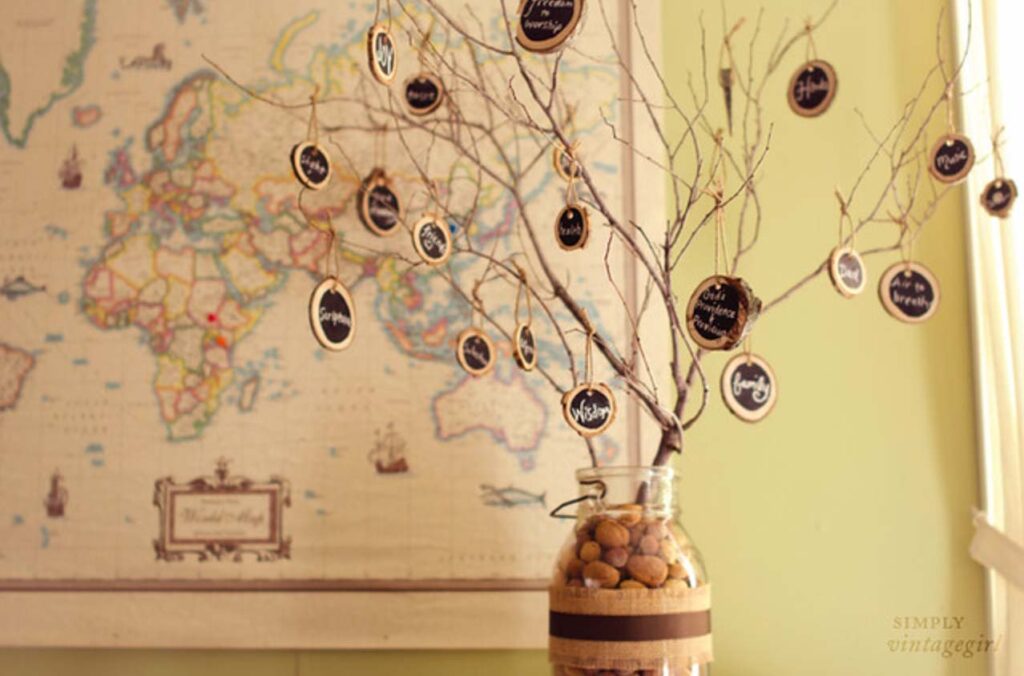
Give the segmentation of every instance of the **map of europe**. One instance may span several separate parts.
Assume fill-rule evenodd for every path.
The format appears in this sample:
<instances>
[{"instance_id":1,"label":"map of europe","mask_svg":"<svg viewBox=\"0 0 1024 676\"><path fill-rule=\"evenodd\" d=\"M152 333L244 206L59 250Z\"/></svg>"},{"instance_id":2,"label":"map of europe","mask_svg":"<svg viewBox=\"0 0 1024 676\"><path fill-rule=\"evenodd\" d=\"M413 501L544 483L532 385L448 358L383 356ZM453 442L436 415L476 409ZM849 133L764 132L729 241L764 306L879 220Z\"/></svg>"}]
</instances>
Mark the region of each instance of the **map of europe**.
<instances>
[{"instance_id":1,"label":"map of europe","mask_svg":"<svg viewBox=\"0 0 1024 676\"><path fill-rule=\"evenodd\" d=\"M135 547L121 564L90 571L97 576L152 576L153 480L167 473L185 479L209 473L220 456L250 475L286 474L300 499L285 518L295 541L291 565L301 575L304 546L319 551L340 515L396 500L405 505L447 486L458 494L458 518L415 525L426 534L477 533L493 517L522 525L537 517L548 493L572 491L570 470L583 461L583 446L562 423L556 396L545 382L516 368L508 343L498 342L499 366L488 378L470 378L452 356L457 334L473 320L469 306L430 271L410 267L371 242L354 214L359 187L371 164L334 177L339 206L330 213L341 237L341 276L355 297L361 322L354 348L340 356L327 353L314 342L304 313L309 293L323 276L331 238L303 217L287 150L306 133L306 119L254 99L219 75L202 57L215 58L271 101L304 101L316 85L323 98L352 95L365 62L365 35L376 9L370 2L277 6L249 22L236 22L246 4L164 0L114 7L86 0L73 6L18 2L0 33L0 192L6 229L0 237L0 305L7 320L0 332L1 516L7 521L0 553L0 576L19 576L30 556L47 551L62 574L79 575L74 552L100 528L110 547ZM500 191L490 190L467 234L506 253L514 247L516 211ZM429 561L427 576L442 579L456 566L468 574L505 575L517 562L473 558L473 537ZM48 520L37 505L58 474L74 506L88 510L91 523ZM382 476L379 453L392 454L398 444L409 457L404 476ZM378 140L337 134L348 155L376 155ZM531 195L561 200L553 170L538 174ZM622 451L622 432L598 440L598 452L608 461ZM596 66L572 72L569 77L614 83L610 69ZM562 358L553 336L540 335L540 356L556 366ZM357 558L323 574L371 576ZM416 191L412 172L394 164L398 184L408 195ZM35 446L44 461L27 468L14 449ZM531 496L521 503L499 498L511 469L515 494ZM402 520L380 546L407 538L411 523ZM602 126L597 113L579 122L581 137ZM114 506L107 497L135 485L130 502ZM558 530L546 527L531 537L531 552ZM49 45L39 63L25 58L31 44ZM614 159L594 164L615 185ZM143 27L131 40L117 31L132 21ZM546 574L546 555L530 559L538 578ZM512 322L512 297L493 313ZM596 317L609 298L589 298ZM451 275L472 274L456 260ZM393 576L419 575L399 566Z\"/></svg>"}]
</instances>

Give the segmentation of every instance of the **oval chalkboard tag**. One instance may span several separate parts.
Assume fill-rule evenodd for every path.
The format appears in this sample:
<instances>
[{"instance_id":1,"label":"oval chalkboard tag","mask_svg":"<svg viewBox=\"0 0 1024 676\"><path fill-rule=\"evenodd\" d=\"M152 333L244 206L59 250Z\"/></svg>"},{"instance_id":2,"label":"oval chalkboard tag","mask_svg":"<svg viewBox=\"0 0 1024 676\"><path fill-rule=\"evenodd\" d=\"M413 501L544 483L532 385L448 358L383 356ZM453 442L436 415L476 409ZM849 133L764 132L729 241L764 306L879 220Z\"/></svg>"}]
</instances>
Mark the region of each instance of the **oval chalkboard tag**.
<instances>
[{"instance_id":1,"label":"oval chalkboard tag","mask_svg":"<svg viewBox=\"0 0 1024 676\"><path fill-rule=\"evenodd\" d=\"M443 101L444 93L444 87L442 81L432 73L424 72L405 81L405 102L410 113L419 116L428 115L437 109Z\"/></svg>"},{"instance_id":2,"label":"oval chalkboard tag","mask_svg":"<svg viewBox=\"0 0 1024 676\"><path fill-rule=\"evenodd\" d=\"M310 320L313 333L319 343L328 350L337 351L343 350L351 344L355 328L355 314L353 301L349 292L340 281L333 277L327 277L315 288L310 298L309 309Z\"/></svg>"},{"instance_id":3,"label":"oval chalkboard tag","mask_svg":"<svg viewBox=\"0 0 1024 676\"><path fill-rule=\"evenodd\" d=\"M360 219L367 228L379 236L386 237L396 234L402 214L400 201L390 186L390 182L382 170L374 170L363 182L360 192L360 206L359 211Z\"/></svg>"},{"instance_id":4,"label":"oval chalkboard tag","mask_svg":"<svg viewBox=\"0 0 1024 676\"><path fill-rule=\"evenodd\" d=\"M860 294L866 286L866 269L863 260L857 251L850 247L836 247L830 256L829 273L833 285L840 294L847 298L852 298Z\"/></svg>"},{"instance_id":5,"label":"oval chalkboard tag","mask_svg":"<svg viewBox=\"0 0 1024 676\"><path fill-rule=\"evenodd\" d=\"M1006 178L997 178L987 184L981 195L981 202L986 211L992 216L1002 218L1007 217L1017 197L1017 189L1014 181Z\"/></svg>"},{"instance_id":6,"label":"oval chalkboard tag","mask_svg":"<svg viewBox=\"0 0 1024 676\"><path fill-rule=\"evenodd\" d=\"M581 166L575 162L571 153L560 145L556 144L553 150L552 157L553 166L556 172L563 180L568 181L581 178L582 173Z\"/></svg>"},{"instance_id":7,"label":"oval chalkboard tag","mask_svg":"<svg viewBox=\"0 0 1024 676\"><path fill-rule=\"evenodd\" d=\"M584 248L588 242L590 226L589 216L585 207L581 206L566 206L560 212L555 223L555 233L557 242L562 249L569 251Z\"/></svg>"},{"instance_id":8,"label":"oval chalkboard tag","mask_svg":"<svg viewBox=\"0 0 1024 676\"><path fill-rule=\"evenodd\" d=\"M580 435L586 437L591 437L601 434L613 423L617 412L616 402L613 393L606 385L599 383L589 383L580 385L566 393L562 398L563 414L568 424Z\"/></svg>"},{"instance_id":9,"label":"oval chalkboard tag","mask_svg":"<svg viewBox=\"0 0 1024 676\"><path fill-rule=\"evenodd\" d=\"M521 323L516 326L513 338L514 357L519 367L526 371L530 371L534 369L537 363L538 358L536 342L530 323Z\"/></svg>"},{"instance_id":10,"label":"oval chalkboard tag","mask_svg":"<svg viewBox=\"0 0 1024 676\"><path fill-rule=\"evenodd\" d=\"M738 344L752 327L761 310L761 302L743 279L715 274L701 282L691 296L687 309L687 328L694 341L700 346L709 350L730 350Z\"/></svg>"},{"instance_id":11,"label":"oval chalkboard tag","mask_svg":"<svg viewBox=\"0 0 1024 676\"><path fill-rule=\"evenodd\" d=\"M422 259L430 266L438 266L447 261L452 252L452 243L449 229L444 219L436 215L427 215L420 219L413 228L413 241L414 247Z\"/></svg>"},{"instance_id":12,"label":"oval chalkboard tag","mask_svg":"<svg viewBox=\"0 0 1024 676\"><path fill-rule=\"evenodd\" d=\"M320 190L328 184L331 177L331 164L328 154L322 146L309 142L303 142L293 147L291 154L291 163L295 177L306 187L313 190Z\"/></svg>"},{"instance_id":13,"label":"oval chalkboard tag","mask_svg":"<svg viewBox=\"0 0 1024 676\"><path fill-rule=\"evenodd\" d=\"M887 269L880 279L879 293L882 304L888 313L898 320L910 323L924 322L934 314L939 304L940 292L938 281L926 267L918 263L899 262Z\"/></svg>"},{"instance_id":14,"label":"oval chalkboard tag","mask_svg":"<svg viewBox=\"0 0 1024 676\"><path fill-rule=\"evenodd\" d=\"M735 416L747 422L758 422L768 415L776 403L777 393L777 381L774 373L765 360L753 354L740 354L731 359L724 368L721 379L721 391L726 406Z\"/></svg>"},{"instance_id":15,"label":"oval chalkboard tag","mask_svg":"<svg viewBox=\"0 0 1024 676\"><path fill-rule=\"evenodd\" d=\"M821 60L812 60L802 65L793 75L789 83L788 96L789 105L794 112L805 117L815 117L824 113L830 106L837 92L838 82L835 70L828 62Z\"/></svg>"},{"instance_id":16,"label":"oval chalkboard tag","mask_svg":"<svg viewBox=\"0 0 1024 676\"><path fill-rule=\"evenodd\" d=\"M470 375L477 377L485 375L491 371L495 364L495 350L493 342L483 331L474 327L470 327L461 332L457 339L456 354L458 362Z\"/></svg>"},{"instance_id":17,"label":"oval chalkboard tag","mask_svg":"<svg viewBox=\"0 0 1024 676\"><path fill-rule=\"evenodd\" d=\"M972 143L967 137L957 134L947 134L938 140L933 147L930 155L929 168L932 175L938 180L945 183L957 183L965 178L973 166L975 159L975 153Z\"/></svg>"},{"instance_id":18,"label":"oval chalkboard tag","mask_svg":"<svg viewBox=\"0 0 1024 676\"><path fill-rule=\"evenodd\" d=\"M516 40L526 50L539 53L546 53L556 51L570 38L578 26L583 14L584 0L521 0L517 14L519 18L517 25Z\"/></svg>"},{"instance_id":19,"label":"oval chalkboard tag","mask_svg":"<svg viewBox=\"0 0 1024 676\"><path fill-rule=\"evenodd\" d=\"M368 56L371 72L378 81L386 85L390 85L395 77L397 69L397 52L394 40L389 30L385 24L379 23L371 27L368 33L367 40Z\"/></svg>"}]
</instances>

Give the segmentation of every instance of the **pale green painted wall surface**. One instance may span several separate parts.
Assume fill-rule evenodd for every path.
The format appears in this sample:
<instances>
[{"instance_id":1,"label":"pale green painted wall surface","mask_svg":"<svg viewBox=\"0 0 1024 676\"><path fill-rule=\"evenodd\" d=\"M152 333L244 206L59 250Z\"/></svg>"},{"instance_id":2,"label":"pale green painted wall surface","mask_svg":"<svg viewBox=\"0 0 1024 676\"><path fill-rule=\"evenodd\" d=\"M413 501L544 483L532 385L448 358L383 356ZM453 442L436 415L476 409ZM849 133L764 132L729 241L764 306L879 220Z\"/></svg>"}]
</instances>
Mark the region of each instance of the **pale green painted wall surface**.
<instances>
[{"instance_id":1,"label":"pale green painted wall surface","mask_svg":"<svg viewBox=\"0 0 1024 676\"><path fill-rule=\"evenodd\" d=\"M977 500L968 314L961 202L950 198L929 227L918 251L942 281L943 305L934 320L919 328L899 324L883 314L874 291L878 274L894 257L869 258L870 288L861 298L845 302L821 279L758 326L754 349L772 361L782 383L778 409L761 425L745 426L725 413L714 386L709 412L688 440L689 455L684 463L686 522L704 552L715 586L716 676L848 676L868 674L911 676L974 676L984 673L984 660L891 652L887 642L905 638L892 624L898 615L963 617L961 632L911 632L913 638L977 638L984 630L983 582L979 568L967 558L971 507ZM893 119L932 59L935 23L942 0L845 0L817 38L820 54L836 65L842 84L832 111L819 120L799 120L787 110L781 92L802 51L790 58L768 104L777 129L763 189L766 217L763 239L744 274L763 297L772 297L798 273L812 268L834 243L836 216L833 184L849 185L870 147L852 108L857 104L878 125ZM329 674L515 675L547 673L544 653L473 652L407 653L321 652L21 651L0 651L0 674L7 676L325 676ZM665 2L669 80L684 87L685 69L696 63L695 24L699 8L717 35L718 0ZM774 36L786 15L798 20L825 6L823 0L772 0L764 17L768 35ZM680 294L687 297L695 279L711 272L707 254L678 279ZM892 229L879 224L863 240L869 244L887 242ZM757 12L758 1L733 0L732 14ZM715 380L724 359L714 356L707 367Z\"/></svg>"}]
</instances>

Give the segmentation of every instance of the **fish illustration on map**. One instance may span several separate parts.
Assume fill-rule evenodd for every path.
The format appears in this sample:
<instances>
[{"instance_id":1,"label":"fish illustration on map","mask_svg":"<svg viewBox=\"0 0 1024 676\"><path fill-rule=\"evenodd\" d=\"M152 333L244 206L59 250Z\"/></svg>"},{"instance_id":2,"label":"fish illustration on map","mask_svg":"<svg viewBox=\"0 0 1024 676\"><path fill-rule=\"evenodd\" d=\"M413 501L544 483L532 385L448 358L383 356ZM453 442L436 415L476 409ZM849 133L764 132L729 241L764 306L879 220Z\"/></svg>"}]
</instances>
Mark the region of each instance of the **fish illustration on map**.
<instances>
[{"instance_id":1,"label":"fish illustration on map","mask_svg":"<svg viewBox=\"0 0 1024 676\"><path fill-rule=\"evenodd\" d=\"M12 280L6 279L0 287L0 294L10 301L14 301L21 297L30 295L46 291L46 287L37 285L30 282L23 276L19 275Z\"/></svg>"},{"instance_id":2,"label":"fish illustration on map","mask_svg":"<svg viewBox=\"0 0 1024 676\"><path fill-rule=\"evenodd\" d=\"M507 508L522 507L536 505L546 508L546 492L535 493L510 485L501 489L489 484L482 484L480 488L482 501L485 506Z\"/></svg>"}]
</instances>

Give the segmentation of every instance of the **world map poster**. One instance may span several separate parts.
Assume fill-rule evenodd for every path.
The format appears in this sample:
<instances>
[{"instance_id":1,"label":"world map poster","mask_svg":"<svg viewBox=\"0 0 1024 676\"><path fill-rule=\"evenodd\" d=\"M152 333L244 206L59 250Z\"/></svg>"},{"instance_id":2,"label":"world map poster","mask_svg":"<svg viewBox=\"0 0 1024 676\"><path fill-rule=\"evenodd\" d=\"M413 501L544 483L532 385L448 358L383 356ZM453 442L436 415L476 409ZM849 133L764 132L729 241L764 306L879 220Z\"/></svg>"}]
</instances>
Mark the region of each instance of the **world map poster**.
<instances>
[{"instance_id":1,"label":"world map poster","mask_svg":"<svg viewBox=\"0 0 1024 676\"><path fill-rule=\"evenodd\" d=\"M190 591L496 591L542 589L566 523L548 518L548 511L576 493L573 471L587 463L586 447L563 420L557 393L540 377L517 368L507 341L496 340L497 366L487 377L472 378L455 361L455 338L473 319L470 306L424 266L411 268L381 249L377 238L358 221L359 186L376 164L386 166L410 211L428 206L415 195L424 193L399 141L385 130L379 134L338 131L331 138L356 165L337 164L331 184L345 206L332 216L341 241L338 276L348 285L358 318L356 336L345 352L328 352L314 338L309 323L309 296L323 277L330 237L303 217L290 164L290 148L307 137L308 110L287 110L258 100L224 78L214 63L267 101L305 102L316 88L323 99L355 97L373 85L366 58L366 32L380 15L379 3L370 1L12 0L0 7L0 591L65 593ZM573 125L606 199L623 200L620 148L603 120L619 116L620 81L606 31L594 7L562 67L574 100ZM605 227L586 251L564 252L552 241L550 255L609 334L623 336L628 322L614 288L605 282ZM466 236L503 256L521 247L517 211L506 193L486 189ZM549 161L528 174L531 203L549 202L553 220L564 198L565 184ZM630 416L624 415L595 446L602 463L629 462ZM419 70L415 43L398 28L398 84ZM567 369L556 334L538 327L539 360ZM512 323L514 290L492 296L492 313ZM385 11L428 19L417 2L384 3ZM320 123L340 125L348 113L320 105ZM450 272L469 285L474 269L453 257ZM499 9L481 27L495 35L504 30ZM406 236L388 240L385 249L413 252ZM16 605L0 612L4 626L14 626ZM612 257L616 274L626 274L626 261ZM610 22L618 21L618 3L608 2Z\"/></svg>"}]
</instances>

